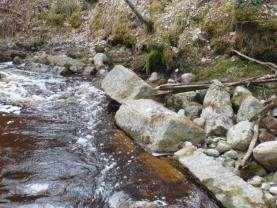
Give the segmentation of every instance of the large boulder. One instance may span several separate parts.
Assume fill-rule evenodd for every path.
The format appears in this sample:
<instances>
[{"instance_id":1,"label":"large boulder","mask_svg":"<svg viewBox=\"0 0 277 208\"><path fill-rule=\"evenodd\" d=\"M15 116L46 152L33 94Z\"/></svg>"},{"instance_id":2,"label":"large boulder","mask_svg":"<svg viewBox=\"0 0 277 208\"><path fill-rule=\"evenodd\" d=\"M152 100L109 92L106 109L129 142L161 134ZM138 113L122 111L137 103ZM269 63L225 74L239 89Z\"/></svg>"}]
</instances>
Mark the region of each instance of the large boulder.
<instances>
[{"instance_id":1,"label":"large boulder","mask_svg":"<svg viewBox=\"0 0 277 208\"><path fill-rule=\"evenodd\" d=\"M277 169L277 141L268 141L270 142L265 142L260 144L256 147L254 148L253 153L255 159L261 164L271 169Z\"/></svg>"},{"instance_id":2,"label":"large boulder","mask_svg":"<svg viewBox=\"0 0 277 208\"><path fill-rule=\"evenodd\" d=\"M105 77L102 82L102 87L107 94L113 99L120 103L122 103L130 99L151 98L155 93L155 89L145 82L137 75L131 70L120 65L116 65Z\"/></svg>"},{"instance_id":3,"label":"large boulder","mask_svg":"<svg viewBox=\"0 0 277 208\"><path fill-rule=\"evenodd\" d=\"M218 161L209 156L205 155L201 149L194 151L186 152L186 154L182 154L183 150L176 152L175 155L178 159L181 164L186 168L198 179L205 185L226 208L263 208L267 207L264 201L263 196L263 192L259 189L254 187L243 180L243 179L236 175L229 169L222 166L220 161Z\"/></svg>"},{"instance_id":4,"label":"large boulder","mask_svg":"<svg viewBox=\"0 0 277 208\"><path fill-rule=\"evenodd\" d=\"M208 134L216 134L220 135L225 133L233 124L233 110L231 104L230 98L230 94L225 90L223 84L217 80L214 80L213 83L208 90L206 94L204 99L204 103L203 103L205 107L202 112L201 117L201 118L205 120L205 132Z\"/></svg>"},{"instance_id":5,"label":"large boulder","mask_svg":"<svg viewBox=\"0 0 277 208\"><path fill-rule=\"evenodd\" d=\"M141 99L139 100L130 100L121 105L115 116L116 124L121 128L128 134L138 143L143 147L148 150L152 152L169 152L176 151L179 147L184 141L190 141L195 144L199 143L206 136L203 130L187 118L178 116L178 114L166 108L161 104L149 99Z\"/></svg>"},{"instance_id":6,"label":"large boulder","mask_svg":"<svg viewBox=\"0 0 277 208\"><path fill-rule=\"evenodd\" d=\"M249 120L252 118L262 109L263 105L258 99L252 96L247 96L242 102L238 111L237 116L237 122L243 121L245 120Z\"/></svg>"},{"instance_id":7,"label":"large boulder","mask_svg":"<svg viewBox=\"0 0 277 208\"><path fill-rule=\"evenodd\" d=\"M227 135L227 141L231 146L233 149L240 150L242 151L247 150L252 138L253 134L253 128L254 124L252 122L246 121L242 121L237 124L233 126L228 130Z\"/></svg>"}]
</instances>

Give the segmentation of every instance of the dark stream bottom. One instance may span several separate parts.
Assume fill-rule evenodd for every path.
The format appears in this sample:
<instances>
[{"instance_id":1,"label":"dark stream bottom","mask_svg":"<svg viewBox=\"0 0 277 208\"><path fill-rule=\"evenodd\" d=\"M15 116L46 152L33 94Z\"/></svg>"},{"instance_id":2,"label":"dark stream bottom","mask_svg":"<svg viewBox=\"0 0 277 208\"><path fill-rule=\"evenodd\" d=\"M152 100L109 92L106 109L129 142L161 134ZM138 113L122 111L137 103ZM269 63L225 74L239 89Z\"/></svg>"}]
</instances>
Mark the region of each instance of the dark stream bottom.
<instances>
[{"instance_id":1,"label":"dark stream bottom","mask_svg":"<svg viewBox=\"0 0 277 208\"><path fill-rule=\"evenodd\" d=\"M17 104L22 108L20 114L0 113L0 207L42 208L98 208L113 207L111 198L122 196L122 192L134 201L144 200L155 201L164 207L203 208L214 208L218 207L214 201L210 199L206 192L193 183L178 170L171 165L166 158L156 158L142 150L120 131L116 129L112 121L112 116L107 115L106 101L90 104L98 99L95 94L100 93L89 91L88 86L93 85L82 80L65 80L64 84L59 87L51 85L48 90L51 89L51 95L68 92L57 99L53 99L34 104L26 102ZM74 89L85 83L86 89L90 92L89 96L81 96L79 92ZM27 89L31 86L33 94L38 95L45 94L39 90L35 90L32 83ZM0 96L0 104L6 105L9 100L4 98L3 102ZM43 96L49 98L48 93ZM84 102L88 98L92 100ZM102 105L101 110L98 105Z\"/></svg>"}]
</instances>

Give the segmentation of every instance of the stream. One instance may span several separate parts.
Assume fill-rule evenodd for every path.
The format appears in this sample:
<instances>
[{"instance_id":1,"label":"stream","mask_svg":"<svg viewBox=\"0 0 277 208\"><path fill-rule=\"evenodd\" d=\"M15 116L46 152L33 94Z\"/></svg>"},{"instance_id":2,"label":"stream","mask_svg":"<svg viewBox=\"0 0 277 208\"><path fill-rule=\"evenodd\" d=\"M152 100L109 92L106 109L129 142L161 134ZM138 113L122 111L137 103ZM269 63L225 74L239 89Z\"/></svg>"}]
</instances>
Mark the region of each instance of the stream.
<instances>
[{"instance_id":1,"label":"stream","mask_svg":"<svg viewBox=\"0 0 277 208\"><path fill-rule=\"evenodd\" d=\"M115 127L112 114L108 109L109 102L104 93L95 87L91 81L78 77L63 77L53 74L22 70L9 63L1 63L0 68L0 202L0 207L9 208L112 208L117 206L119 200L133 201L150 200L163 207L179 208L215 208L219 207L207 192L194 183L191 179L173 166L167 158L156 158L145 152L135 144L122 132Z\"/></svg>"}]
</instances>

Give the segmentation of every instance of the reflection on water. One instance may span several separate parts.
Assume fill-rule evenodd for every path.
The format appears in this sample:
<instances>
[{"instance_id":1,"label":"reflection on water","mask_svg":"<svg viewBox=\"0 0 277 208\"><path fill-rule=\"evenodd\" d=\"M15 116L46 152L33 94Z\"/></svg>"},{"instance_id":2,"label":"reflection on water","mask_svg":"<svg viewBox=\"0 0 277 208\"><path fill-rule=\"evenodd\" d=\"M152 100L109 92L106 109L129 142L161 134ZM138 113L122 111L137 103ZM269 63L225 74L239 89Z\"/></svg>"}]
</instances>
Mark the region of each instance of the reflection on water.
<instances>
[{"instance_id":1,"label":"reflection on water","mask_svg":"<svg viewBox=\"0 0 277 208\"><path fill-rule=\"evenodd\" d=\"M105 95L90 82L76 78L64 78L52 75L17 70L3 63L0 67L1 76L0 85L0 197L0 207L43 208L73 208L77 207L84 208L95 208L114 207L119 199L134 200L147 200L154 201L162 207L214 208L218 206L200 189L189 181L165 159L153 157L134 145L132 141L114 127L111 116L107 115L107 103Z\"/></svg>"}]
</instances>

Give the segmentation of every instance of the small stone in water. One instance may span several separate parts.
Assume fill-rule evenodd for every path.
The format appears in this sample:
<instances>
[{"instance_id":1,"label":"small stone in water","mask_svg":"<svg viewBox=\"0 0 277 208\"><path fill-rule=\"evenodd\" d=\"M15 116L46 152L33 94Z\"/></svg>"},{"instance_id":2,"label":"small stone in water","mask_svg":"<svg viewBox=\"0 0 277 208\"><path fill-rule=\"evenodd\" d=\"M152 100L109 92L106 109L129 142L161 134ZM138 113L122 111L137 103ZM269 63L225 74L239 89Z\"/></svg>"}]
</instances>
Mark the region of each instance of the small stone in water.
<instances>
[{"instance_id":1,"label":"small stone in water","mask_svg":"<svg viewBox=\"0 0 277 208\"><path fill-rule=\"evenodd\" d=\"M214 157L218 157L220 155L218 151L214 149L205 149L204 152L206 155Z\"/></svg>"},{"instance_id":2,"label":"small stone in water","mask_svg":"<svg viewBox=\"0 0 277 208\"><path fill-rule=\"evenodd\" d=\"M277 186L274 186L270 188L269 191L271 194L276 195L277 195Z\"/></svg>"}]
</instances>

